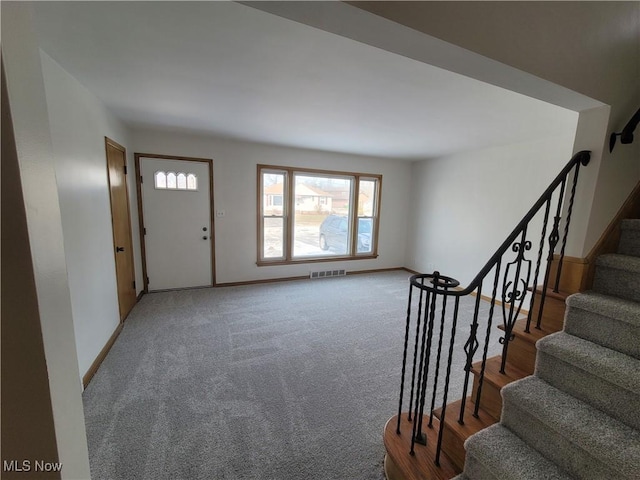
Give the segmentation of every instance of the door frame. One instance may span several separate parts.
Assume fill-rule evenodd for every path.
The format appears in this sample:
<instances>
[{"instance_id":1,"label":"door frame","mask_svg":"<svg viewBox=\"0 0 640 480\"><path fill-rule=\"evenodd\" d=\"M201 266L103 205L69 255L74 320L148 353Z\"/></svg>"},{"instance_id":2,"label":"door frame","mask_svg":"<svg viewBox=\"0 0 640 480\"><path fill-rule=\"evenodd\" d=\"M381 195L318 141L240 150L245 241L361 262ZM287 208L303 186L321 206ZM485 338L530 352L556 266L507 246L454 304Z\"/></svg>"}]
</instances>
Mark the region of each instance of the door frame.
<instances>
[{"instance_id":1,"label":"door frame","mask_svg":"<svg viewBox=\"0 0 640 480\"><path fill-rule=\"evenodd\" d=\"M134 153L136 176L136 186L138 202L138 213L143 275L143 292L148 293L148 283L146 256L146 247L145 243L143 205L142 192L142 184L143 180L141 172L140 159L145 158L207 163L209 164L209 193L210 221L211 229L210 233L211 255L211 270L212 286L216 286L215 263L215 230L214 217L215 219L214 206L213 173L213 159L173 155L169 155L142 153Z\"/></svg>"},{"instance_id":2,"label":"door frame","mask_svg":"<svg viewBox=\"0 0 640 480\"><path fill-rule=\"evenodd\" d=\"M120 324L123 324L131 310L127 311L123 316L120 312L122 300L119 291L117 267L116 251L117 243L112 203L111 179L109 173L109 168L108 147L110 146L121 152L124 155L125 169L124 179L125 183L124 187L126 200L127 212L127 216L126 220L129 225L129 243L131 247L127 255L128 262L130 263L133 276L132 280L135 295L135 282L136 278L135 271L135 263L133 253L133 243L132 232L133 226L131 220L131 212L126 170L127 162L127 157L126 148L108 137L104 136L105 146L105 153L107 173L110 207L113 244L114 254L114 261L116 264L116 288L118 292L118 300L120 319Z\"/></svg>"}]
</instances>

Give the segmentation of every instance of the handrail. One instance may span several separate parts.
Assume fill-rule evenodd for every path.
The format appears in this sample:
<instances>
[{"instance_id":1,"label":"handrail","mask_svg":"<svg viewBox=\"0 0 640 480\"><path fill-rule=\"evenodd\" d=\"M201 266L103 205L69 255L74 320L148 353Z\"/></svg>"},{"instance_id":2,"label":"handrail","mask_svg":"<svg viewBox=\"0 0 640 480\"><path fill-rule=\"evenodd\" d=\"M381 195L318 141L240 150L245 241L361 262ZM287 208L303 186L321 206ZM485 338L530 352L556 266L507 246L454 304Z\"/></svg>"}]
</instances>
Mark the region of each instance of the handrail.
<instances>
[{"instance_id":1,"label":"handrail","mask_svg":"<svg viewBox=\"0 0 640 480\"><path fill-rule=\"evenodd\" d=\"M516 239L522 232L523 228L533 219L545 202L550 199L558 186L565 181L569 172L579 164L587 166L590 160L590 151L583 150L575 154L569 162L556 177L545 191L534 204L506 239L487 262L466 288L459 290L448 290L442 294L454 296L464 296L469 294L475 290L486 276L496 264L499 258L506 252Z\"/></svg>"},{"instance_id":2,"label":"handrail","mask_svg":"<svg viewBox=\"0 0 640 480\"><path fill-rule=\"evenodd\" d=\"M439 464L455 346L460 300L475 291L474 309L468 337L464 346L464 378L458 422L463 425L469 383L474 357L480 346L479 328L486 317L486 325L482 360L475 397L474 417L478 416L496 304L501 306L504 335L498 340L502 346L501 373L505 373L509 344L515 337L513 330L521 311L528 291L532 289L525 331L530 332L535 301L538 308L536 328L541 329L543 308L550 283L550 271L556 248L561 243L553 289L558 290L580 168L589 164L590 151L580 151L574 155L467 286L458 290L459 282L436 271L430 274L416 274L411 277L405 334L400 394L396 432L400 435L405 379L407 373L411 373L408 420L413 422L410 453L414 454L415 444L427 442L422 430L426 398L431 397L428 428L433 428L437 386L443 387L442 405L440 410L438 440L434 462ZM541 211L544 211L538 245L535 268L525 254L533 248L533 242L527 238L528 231ZM480 306L483 284L493 270L493 276L489 312L481 319ZM407 372L407 360L410 332L414 315L412 305L417 302L412 370ZM547 256L541 292L537 292L546 243ZM451 320L447 315L447 298L453 298L453 312ZM566 206L566 215L562 236L560 230L560 219ZM516 256L511 261L503 260L509 249ZM550 220L552 203L558 191L554 215ZM447 348L443 348L446 341L445 328L451 328ZM571 188L567 190L567 178L573 172ZM441 374L441 366L446 360L446 371ZM429 382L433 383L432 391L428 393L427 388ZM551 228L547 237L549 224Z\"/></svg>"}]
</instances>

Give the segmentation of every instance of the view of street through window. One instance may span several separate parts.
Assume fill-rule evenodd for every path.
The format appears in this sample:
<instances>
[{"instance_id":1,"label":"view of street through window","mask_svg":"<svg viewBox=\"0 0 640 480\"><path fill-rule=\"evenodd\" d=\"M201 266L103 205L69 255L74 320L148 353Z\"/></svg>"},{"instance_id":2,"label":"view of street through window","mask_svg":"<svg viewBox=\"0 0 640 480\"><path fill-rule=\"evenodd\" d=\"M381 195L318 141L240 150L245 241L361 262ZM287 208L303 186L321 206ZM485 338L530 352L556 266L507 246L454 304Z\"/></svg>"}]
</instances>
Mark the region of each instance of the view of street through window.
<instances>
[{"instance_id":1,"label":"view of street through window","mask_svg":"<svg viewBox=\"0 0 640 480\"><path fill-rule=\"evenodd\" d=\"M349 176L334 176L303 173L293 173L289 180L286 172L273 170L262 174L262 211L263 259L273 259L284 258L287 254L285 250L287 208L292 210L292 238L291 253L293 258L310 257L322 257L352 254L352 235L357 234L357 253L370 253L374 209L374 201L377 184L375 180L363 179L359 180L359 199L355 202L354 195L356 178ZM355 212L358 217L356 232L352 232L352 216ZM357 205L358 211L352 212L352 205Z\"/></svg>"}]
</instances>

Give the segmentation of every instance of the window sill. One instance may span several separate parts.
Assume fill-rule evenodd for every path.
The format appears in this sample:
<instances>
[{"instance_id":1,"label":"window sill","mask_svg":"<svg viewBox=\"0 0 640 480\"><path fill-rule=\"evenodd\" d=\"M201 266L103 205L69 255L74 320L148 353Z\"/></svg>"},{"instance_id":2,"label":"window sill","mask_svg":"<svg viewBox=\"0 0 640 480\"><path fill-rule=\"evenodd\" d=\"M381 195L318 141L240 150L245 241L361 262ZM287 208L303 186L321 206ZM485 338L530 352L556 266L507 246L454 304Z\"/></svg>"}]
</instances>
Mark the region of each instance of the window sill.
<instances>
[{"instance_id":1,"label":"window sill","mask_svg":"<svg viewBox=\"0 0 640 480\"><path fill-rule=\"evenodd\" d=\"M342 261L363 260L378 259L378 254L371 254L369 255L345 256L338 256L315 258L304 258L288 260L280 260L280 259L271 261L267 260L260 260L255 263L258 266L291 265L315 263L330 262Z\"/></svg>"}]
</instances>

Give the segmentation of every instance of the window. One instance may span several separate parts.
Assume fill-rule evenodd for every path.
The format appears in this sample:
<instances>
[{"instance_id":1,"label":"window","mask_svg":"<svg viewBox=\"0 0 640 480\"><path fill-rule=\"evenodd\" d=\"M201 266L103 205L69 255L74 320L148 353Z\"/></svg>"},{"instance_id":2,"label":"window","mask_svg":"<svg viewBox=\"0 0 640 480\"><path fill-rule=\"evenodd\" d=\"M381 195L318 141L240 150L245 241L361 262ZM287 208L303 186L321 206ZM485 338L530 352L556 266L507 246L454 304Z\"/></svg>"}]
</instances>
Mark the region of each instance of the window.
<instances>
[{"instance_id":1,"label":"window","mask_svg":"<svg viewBox=\"0 0 640 480\"><path fill-rule=\"evenodd\" d=\"M154 185L156 189L167 190L182 190L197 191L197 177L195 174L191 173L186 174L181 172L177 173L173 172L156 171L154 175Z\"/></svg>"},{"instance_id":2,"label":"window","mask_svg":"<svg viewBox=\"0 0 640 480\"><path fill-rule=\"evenodd\" d=\"M197 178L194 174L190 173L189 173L186 178L187 178L187 190L197 190Z\"/></svg>"},{"instance_id":3,"label":"window","mask_svg":"<svg viewBox=\"0 0 640 480\"><path fill-rule=\"evenodd\" d=\"M258 165L259 189L258 264L291 263L305 261L330 260L337 258L371 258L377 256L377 232L381 176Z\"/></svg>"},{"instance_id":4,"label":"window","mask_svg":"<svg viewBox=\"0 0 640 480\"><path fill-rule=\"evenodd\" d=\"M158 189L166 189L167 187L167 180L165 172L161 171L157 171L154 176L155 180L155 188Z\"/></svg>"}]
</instances>

